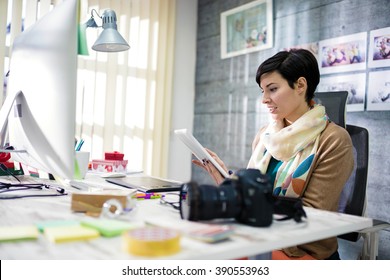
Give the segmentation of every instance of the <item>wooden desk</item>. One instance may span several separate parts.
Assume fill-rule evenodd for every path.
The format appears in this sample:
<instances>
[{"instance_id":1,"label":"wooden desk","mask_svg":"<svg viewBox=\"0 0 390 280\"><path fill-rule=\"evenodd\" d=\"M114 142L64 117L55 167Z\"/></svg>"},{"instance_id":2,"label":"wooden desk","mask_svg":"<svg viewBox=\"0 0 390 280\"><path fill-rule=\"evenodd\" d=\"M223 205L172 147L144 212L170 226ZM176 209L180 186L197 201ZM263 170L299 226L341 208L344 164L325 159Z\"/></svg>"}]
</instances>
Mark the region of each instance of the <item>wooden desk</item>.
<instances>
[{"instance_id":1,"label":"wooden desk","mask_svg":"<svg viewBox=\"0 0 390 280\"><path fill-rule=\"evenodd\" d=\"M275 249L297 245L366 228L372 225L372 219L330 212L309 208L305 208L308 217L307 222L298 224L293 221L274 222L269 228L256 228L236 223L236 228L239 233L228 240L215 244L209 244L189 238L183 237L181 241L182 250L177 254L163 258L166 259L233 259L265 253ZM0 243L0 259L39 259L43 260L50 259L89 259L93 260L104 259L110 260L121 259L145 259L129 254L122 249L122 237L106 238L102 237L88 241L74 242L55 244L49 242L44 235L40 235L38 240L4 243ZM70 209L70 195L61 197L30 198L0 201L0 226L9 225L32 225L42 221L55 220L74 220L85 218L84 214L72 213ZM135 212L128 216L129 221L141 222L149 217L157 217L161 219L171 220L177 223L182 222L178 211L169 206L160 204L158 199L139 201ZM108 185L101 178L101 186Z\"/></svg>"}]
</instances>

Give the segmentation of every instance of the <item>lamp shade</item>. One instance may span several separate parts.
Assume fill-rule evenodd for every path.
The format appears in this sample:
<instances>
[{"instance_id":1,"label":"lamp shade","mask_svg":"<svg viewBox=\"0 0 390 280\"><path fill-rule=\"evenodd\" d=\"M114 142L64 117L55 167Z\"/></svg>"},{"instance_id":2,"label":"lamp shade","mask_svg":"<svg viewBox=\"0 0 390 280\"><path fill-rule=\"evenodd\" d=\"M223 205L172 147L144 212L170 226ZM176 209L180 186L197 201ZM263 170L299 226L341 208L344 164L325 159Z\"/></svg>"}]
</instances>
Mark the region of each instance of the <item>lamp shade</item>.
<instances>
[{"instance_id":1,"label":"lamp shade","mask_svg":"<svg viewBox=\"0 0 390 280\"><path fill-rule=\"evenodd\" d=\"M103 30L99 37L96 41L92 47L92 49L96 51L107 52L118 52L128 50L130 47L126 41L120 34L117 30L117 26L116 21L117 21L115 12L112 10L105 10L102 16L103 26L102 24Z\"/></svg>"}]
</instances>

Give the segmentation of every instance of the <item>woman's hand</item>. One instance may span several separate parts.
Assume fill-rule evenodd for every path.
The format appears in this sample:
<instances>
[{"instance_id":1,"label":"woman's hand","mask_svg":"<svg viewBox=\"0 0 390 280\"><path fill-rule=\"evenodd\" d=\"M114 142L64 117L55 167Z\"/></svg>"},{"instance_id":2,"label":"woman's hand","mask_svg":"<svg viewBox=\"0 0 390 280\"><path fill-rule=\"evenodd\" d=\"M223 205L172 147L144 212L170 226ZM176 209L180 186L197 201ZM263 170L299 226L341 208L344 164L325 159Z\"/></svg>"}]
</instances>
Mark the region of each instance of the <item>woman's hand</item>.
<instances>
[{"instance_id":1,"label":"woman's hand","mask_svg":"<svg viewBox=\"0 0 390 280\"><path fill-rule=\"evenodd\" d=\"M214 181L218 185L223 182L225 178L223 176L218 170L209 160L205 159L202 162L198 160L195 159L191 161L196 165L202 168L209 173L209 174ZM206 150L211 156L211 157L215 159L217 163L221 165L222 168L228 172L226 167L224 163L217 155L217 154L210 150L206 148Z\"/></svg>"}]
</instances>

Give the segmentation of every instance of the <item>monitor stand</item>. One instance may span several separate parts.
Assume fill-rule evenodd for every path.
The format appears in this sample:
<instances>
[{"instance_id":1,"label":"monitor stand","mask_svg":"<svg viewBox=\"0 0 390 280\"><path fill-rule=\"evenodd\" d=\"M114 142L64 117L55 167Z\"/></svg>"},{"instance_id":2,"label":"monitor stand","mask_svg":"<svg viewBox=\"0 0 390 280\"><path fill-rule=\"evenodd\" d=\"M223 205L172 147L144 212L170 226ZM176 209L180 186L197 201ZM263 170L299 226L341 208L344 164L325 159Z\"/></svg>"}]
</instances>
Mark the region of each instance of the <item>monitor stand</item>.
<instances>
[{"instance_id":1,"label":"monitor stand","mask_svg":"<svg viewBox=\"0 0 390 280\"><path fill-rule=\"evenodd\" d=\"M24 150L19 150L5 149L5 143L8 119L10 113L13 105L15 101L19 95L23 94L23 91L19 91L14 94L11 94L7 96L0 111L0 133L1 139L0 148L0 152L4 152L8 153L13 152L27 152Z\"/></svg>"}]
</instances>

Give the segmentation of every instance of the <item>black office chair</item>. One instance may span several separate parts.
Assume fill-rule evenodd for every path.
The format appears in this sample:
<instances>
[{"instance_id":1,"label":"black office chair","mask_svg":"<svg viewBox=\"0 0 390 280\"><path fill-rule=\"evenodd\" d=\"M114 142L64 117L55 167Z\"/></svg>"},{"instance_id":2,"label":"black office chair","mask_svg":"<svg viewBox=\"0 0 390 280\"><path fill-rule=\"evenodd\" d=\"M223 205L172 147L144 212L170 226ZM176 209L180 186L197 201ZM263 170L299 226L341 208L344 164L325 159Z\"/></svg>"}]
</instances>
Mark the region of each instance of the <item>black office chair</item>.
<instances>
[{"instance_id":1,"label":"black office chair","mask_svg":"<svg viewBox=\"0 0 390 280\"><path fill-rule=\"evenodd\" d=\"M360 216L365 216L366 202L366 192L368 173L369 151L369 134L366 128L347 124L346 128L351 137L354 148L355 166L353 171L340 197L339 212ZM352 232L339 236L339 238L353 242L357 242L362 237L364 238L362 251L359 257L361 259L376 259L378 254L379 231L388 227L390 227L390 224L381 220L373 219L373 226L357 232Z\"/></svg>"},{"instance_id":2,"label":"black office chair","mask_svg":"<svg viewBox=\"0 0 390 280\"><path fill-rule=\"evenodd\" d=\"M354 169L344 188L340 197L339 208L339 212L360 216L364 215L366 203L366 191L368 171L369 149L368 145L369 143L369 135L368 130L362 127L347 124L346 128L351 138L354 149L354 156L355 164ZM357 232L352 232L339 236L339 238L355 242L360 238L360 234Z\"/></svg>"},{"instance_id":3,"label":"black office chair","mask_svg":"<svg viewBox=\"0 0 390 280\"><path fill-rule=\"evenodd\" d=\"M334 92L319 92L315 93L315 101L325 106L327 114L330 120L341 126L346 128L351 137L352 142L354 149L354 153L355 167L341 194L339 206L339 212L359 216L365 216L366 202L366 193L368 173L369 151L369 134L367 129L358 126L346 124L345 120L346 112L346 103L348 95L348 91L338 91ZM362 236L364 238L363 245L359 258L364 259L376 259L378 252L378 247L379 231L390 226L390 224L384 221L374 219L372 227L356 232L348 233L337 237L350 242L358 242Z\"/></svg>"},{"instance_id":4,"label":"black office chair","mask_svg":"<svg viewBox=\"0 0 390 280\"><path fill-rule=\"evenodd\" d=\"M346 104L348 95L348 91L334 91L332 92L316 92L314 97L314 101L318 104L322 104L326 109L327 114L330 120L341 126L345 128L345 124Z\"/></svg>"}]
</instances>

